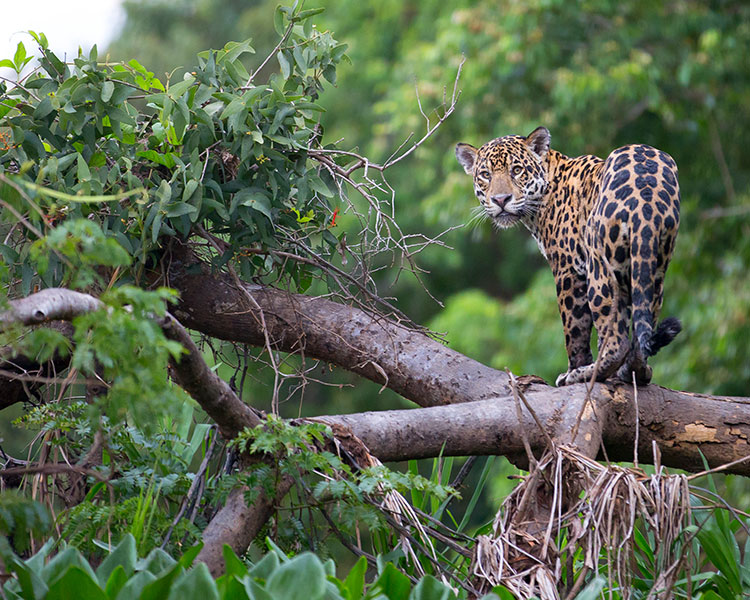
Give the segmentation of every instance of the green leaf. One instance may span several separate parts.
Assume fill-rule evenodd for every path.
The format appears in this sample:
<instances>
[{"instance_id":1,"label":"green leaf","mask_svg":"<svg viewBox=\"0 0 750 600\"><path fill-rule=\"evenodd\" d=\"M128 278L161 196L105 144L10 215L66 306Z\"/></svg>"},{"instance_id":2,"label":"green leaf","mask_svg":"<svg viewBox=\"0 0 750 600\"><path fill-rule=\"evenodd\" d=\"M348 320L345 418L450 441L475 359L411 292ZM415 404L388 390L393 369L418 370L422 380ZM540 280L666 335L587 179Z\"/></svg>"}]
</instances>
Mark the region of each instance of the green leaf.
<instances>
[{"instance_id":1,"label":"green leaf","mask_svg":"<svg viewBox=\"0 0 750 600\"><path fill-rule=\"evenodd\" d=\"M120 542L102 562L95 572L101 585L108 581L112 572L118 567L122 567L128 577L133 574L137 560L136 542L132 534L127 533Z\"/></svg>"},{"instance_id":2,"label":"green leaf","mask_svg":"<svg viewBox=\"0 0 750 600\"><path fill-rule=\"evenodd\" d=\"M281 599L272 597L264 588L259 585L259 583L246 577L243 581L244 586L244 590L248 598L255 600L281 600Z\"/></svg>"},{"instance_id":3,"label":"green leaf","mask_svg":"<svg viewBox=\"0 0 750 600\"><path fill-rule=\"evenodd\" d=\"M18 72L22 69L25 63L26 55L26 51L25 47L23 43L19 41L17 47L14 57L13 61L15 64L15 68Z\"/></svg>"},{"instance_id":4,"label":"green leaf","mask_svg":"<svg viewBox=\"0 0 750 600\"><path fill-rule=\"evenodd\" d=\"M178 563L181 567L185 569L190 568L203 547L203 542L196 544L183 552L182 556L179 557Z\"/></svg>"},{"instance_id":5,"label":"green leaf","mask_svg":"<svg viewBox=\"0 0 750 600\"><path fill-rule=\"evenodd\" d=\"M284 55L284 51L280 50L277 54L277 58L280 65L281 74L284 79L288 79L290 74L290 64L288 60Z\"/></svg>"},{"instance_id":6,"label":"green leaf","mask_svg":"<svg viewBox=\"0 0 750 600\"><path fill-rule=\"evenodd\" d=\"M112 599L115 598L128 582L128 577L122 565L118 565L112 572L106 582L105 588L105 592L108 598Z\"/></svg>"},{"instance_id":7,"label":"green leaf","mask_svg":"<svg viewBox=\"0 0 750 600\"><path fill-rule=\"evenodd\" d=\"M172 218L181 216L186 214L197 213L196 207L191 205L184 202L180 202L170 206L167 212L166 216Z\"/></svg>"},{"instance_id":8,"label":"green leaf","mask_svg":"<svg viewBox=\"0 0 750 600\"><path fill-rule=\"evenodd\" d=\"M163 573L153 581L145 586L139 597L139 600L163 600L169 596L173 584L176 578L185 571L181 567L178 563L174 567Z\"/></svg>"},{"instance_id":9,"label":"green leaf","mask_svg":"<svg viewBox=\"0 0 750 600\"><path fill-rule=\"evenodd\" d=\"M416 585L409 596L409 600L447 600L454 597L452 590L430 575L426 575Z\"/></svg>"},{"instance_id":10,"label":"green leaf","mask_svg":"<svg viewBox=\"0 0 750 600\"><path fill-rule=\"evenodd\" d=\"M284 24L284 15L282 11L282 7L280 4L276 9L274 15L274 28L276 32L280 36L284 34L285 29Z\"/></svg>"},{"instance_id":11,"label":"green leaf","mask_svg":"<svg viewBox=\"0 0 750 600\"><path fill-rule=\"evenodd\" d=\"M34 119L42 119L51 113L54 109L54 107L50 98L51 97L44 97L34 110L33 115Z\"/></svg>"},{"instance_id":12,"label":"green leaf","mask_svg":"<svg viewBox=\"0 0 750 600\"><path fill-rule=\"evenodd\" d=\"M73 565L59 578L51 585L47 594L44 600L79 600L83 598L87 600L107 600L106 594L97 584L95 578L91 573L84 570L78 566Z\"/></svg>"},{"instance_id":13,"label":"green leaf","mask_svg":"<svg viewBox=\"0 0 750 600\"><path fill-rule=\"evenodd\" d=\"M77 177L79 182L83 182L91 180L91 175L89 167L82 155L79 152L77 160Z\"/></svg>"},{"instance_id":14,"label":"green leaf","mask_svg":"<svg viewBox=\"0 0 750 600\"><path fill-rule=\"evenodd\" d=\"M491 593L484 596L479 600L497 600L498 598L501 600L516 600L516 596L511 593L506 587L500 585L494 587Z\"/></svg>"},{"instance_id":15,"label":"green leaf","mask_svg":"<svg viewBox=\"0 0 750 600\"><path fill-rule=\"evenodd\" d=\"M226 54L220 59L224 62L233 62L243 54L248 53L254 54L255 50L251 46L251 37L241 42L228 42L224 47Z\"/></svg>"},{"instance_id":16,"label":"green leaf","mask_svg":"<svg viewBox=\"0 0 750 600\"><path fill-rule=\"evenodd\" d=\"M197 564L194 568L180 576L173 584L169 593L168 600L218 600L219 596L218 589L214 580L211 576L206 564L201 562Z\"/></svg>"},{"instance_id":17,"label":"green leaf","mask_svg":"<svg viewBox=\"0 0 750 600\"><path fill-rule=\"evenodd\" d=\"M327 198L331 198L334 197L334 194L322 180L314 173L308 173L308 180L310 188Z\"/></svg>"},{"instance_id":18,"label":"green leaf","mask_svg":"<svg viewBox=\"0 0 750 600\"><path fill-rule=\"evenodd\" d=\"M224 544L222 551L225 567L225 574L229 576L237 576L239 579L249 572L246 564L239 558L228 544Z\"/></svg>"},{"instance_id":19,"label":"green leaf","mask_svg":"<svg viewBox=\"0 0 750 600\"><path fill-rule=\"evenodd\" d=\"M154 150L149 150L145 151L140 151L136 153L136 156L144 158L153 162L164 166L170 169L174 167L175 165L174 155L169 152L161 154Z\"/></svg>"},{"instance_id":20,"label":"green leaf","mask_svg":"<svg viewBox=\"0 0 750 600\"><path fill-rule=\"evenodd\" d=\"M152 243L156 243L159 237L161 230L161 226L163 217L161 213L158 213L154 219L152 223L151 232L151 239Z\"/></svg>"},{"instance_id":21,"label":"green leaf","mask_svg":"<svg viewBox=\"0 0 750 600\"><path fill-rule=\"evenodd\" d=\"M269 200L264 193L258 190L249 189L238 192L237 193L232 203L237 206L247 206L264 214L269 220L273 222Z\"/></svg>"},{"instance_id":22,"label":"green leaf","mask_svg":"<svg viewBox=\"0 0 750 600\"><path fill-rule=\"evenodd\" d=\"M360 600L364 592L365 576L367 568L367 559L362 555L352 568L343 583L343 585L348 600Z\"/></svg>"},{"instance_id":23,"label":"green leaf","mask_svg":"<svg viewBox=\"0 0 750 600\"><path fill-rule=\"evenodd\" d=\"M185 202L189 201L199 186L199 182L194 179L190 179L187 183L183 192L182 199Z\"/></svg>"},{"instance_id":24,"label":"green leaf","mask_svg":"<svg viewBox=\"0 0 750 600\"><path fill-rule=\"evenodd\" d=\"M307 552L294 558L281 566L273 572L267 582L266 589L274 597L289 600L316 600L323 597L327 589L325 572L320 560L314 554Z\"/></svg>"},{"instance_id":25,"label":"green leaf","mask_svg":"<svg viewBox=\"0 0 750 600\"><path fill-rule=\"evenodd\" d=\"M597 576L576 596L576 600L598 600L607 580L601 576Z\"/></svg>"},{"instance_id":26,"label":"green leaf","mask_svg":"<svg viewBox=\"0 0 750 600\"><path fill-rule=\"evenodd\" d=\"M113 81L105 81L102 86L101 95L101 100L106 103L110 100L113 94L115 87Z\"/></svg>"},{"instance_id":27,"label":"green leaf","mask_svg":"<svg viewBox=\"0 0 750 600\"><path fill-rule=\"evenodd\" d=\"M219 118L222 120L227 119L227 118L244 110L245 108L245 102L243 98L239 97L234 99L230 102L222 112Z\"/></svg>"},{"instance_id":28,"label":"green leaf","mask_svg":"<svg viewBox=\"0 0 750 600\"><path fill-rule=\"evenodd\" d=\"M170 85L167 90L167 94L171 99L175 100L181 96L192 86L195 81L195 77L187 73L182 81L174 85Z\"/></svg>"},{"instance_id":29,"label":"green leaf","mask_svg":"<svg viewBox=\"0 0 750 600\"><path fill-rule=\"evenodd\" d=\"M299 22L321 13L325 11L325 7L317 7L319 8L314 8L303 10L293 17L292 22Z\"/></svg>"},{"instance_id":30,"label":"green leaf","mask_svg":"<svg viewBox=\"0 0 750 600\"><path fill-rule=\"evenodd\" d=\"M89 564L77 549L69 547L64 550L53 557L47 565L40 572L41 576L50 586L71 568L76 567L82 570L89 575L92 580L96 580L96 575Z\"/></svg>"},{"instance_id":31,"label":"green leaf","mask_svg":"<svg viewBox=\"0 0 750 600\"><path fill-rule=\"evenodd\" d=\"M156 581L156 576L152 573L148 571L140 571L130 578L120 590L117 596L117 600L136 600L140 599L144 588L155 581Z\"/></svg>"},{"instance_id":32,"label":"green leaf","mask_svg":"<svg viewBox=\"0 0 750 600\"><path fill-rule=\"evenodd\" d=\"M30 558L25 561L26 566L35 571L40 570L44 565L47 558L55 545L55 541L54 538L49 538L40 550Z\"/></svg>"},{"instance_id":33,"label":"green leaf","mask_svg":"<svg viewBox=\"0 0 750 600\"><path fill-rule=\"evenodd\" d=\"M698 532L697 536L700 542L702 549L706 554L707 558L717 567L726 580L734 594L742 594L742 588L740 580L739 566L735 559L734 554L730 545L722 534L714 528L704 528Z\"/></svg>"},{"instance_id":34,"label":"green leaf","mask_svg":"<svg viewBox=\"0 0 750 600\"><path fill-rule=\"evenodd\" d=\"M146 570L157 575L166 569L174 567L178 562L163 550L159 548L154 548L146 558L140 560L136 570Z\"/></svg>"},{"instance_id":35,"label":"green leaf","mask_svg":"<svg viewBox=\"0 0 750 600\"><path fill-rule=\"evenodd\" d=\"M400 572L393 564L389 562L385 566L381 574L374 583L372 587L381 591L390 600L408 600L410 589L410 582L407 576Z\"/></svg>"},{"instance_id":36,"label":"green leaf","mask_svg":"<svg viewBox=\"0 0 750 600\"><path fill-rule=\"evenodd\" d=\"M38 571L31 568L19 559L13 551L8 541L4 536L0 536L0 556L7 570L15 573L19 584L23 593L23 597L28 600L44 598L48 588L42 578L38 575Z\"/></svg>"},{"instance_id":37,"label":"green leaf","mask_svg":"<svg viewBox=\"0 0 750 600\"><path fill-rule=\"evenodd\" d=\"M249 575L256 578L267 580L271 575L278 568L280 563L278 555L274 552L269 552L249 570Z\"/></svg>"}]
</instances>

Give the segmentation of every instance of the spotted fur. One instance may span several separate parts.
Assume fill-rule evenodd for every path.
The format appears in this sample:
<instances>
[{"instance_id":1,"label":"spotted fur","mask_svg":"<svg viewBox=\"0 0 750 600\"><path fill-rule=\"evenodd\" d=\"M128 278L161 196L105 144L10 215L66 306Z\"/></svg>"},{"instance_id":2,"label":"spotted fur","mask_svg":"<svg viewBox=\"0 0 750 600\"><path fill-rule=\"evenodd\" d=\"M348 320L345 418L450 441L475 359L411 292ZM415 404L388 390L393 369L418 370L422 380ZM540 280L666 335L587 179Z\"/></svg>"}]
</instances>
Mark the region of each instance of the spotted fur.
<instances>
[{"instance_id":1,"label":"spotted fur","mask_svg":"<svg viewBox=\"0 0 750 600\"><path fill-rule=\"evenodd\" d=\"M678 319L669 318L654 327L662 305L664 276L673 251L679 224L680 199L676 163L667 153L642 144L618 147L605 160L589 155L570 158L550 148L550 133L542 126L526 137L512 135L491 140L478 149L466 144L458 144L455 154L467 173L473 176L475 192L487 215L500 229L523 223L531 233L553 271L569 362L568 370L557 378L557 386L587 381L595 376L600 382L616 374L621 380L632 381L632 372L641 386L651 381L651 370L645 361L675 337L682 327ZM596 327L599 343L597 364L593 363L590 345L592 324Z\"/></svg>"}]
</instances>

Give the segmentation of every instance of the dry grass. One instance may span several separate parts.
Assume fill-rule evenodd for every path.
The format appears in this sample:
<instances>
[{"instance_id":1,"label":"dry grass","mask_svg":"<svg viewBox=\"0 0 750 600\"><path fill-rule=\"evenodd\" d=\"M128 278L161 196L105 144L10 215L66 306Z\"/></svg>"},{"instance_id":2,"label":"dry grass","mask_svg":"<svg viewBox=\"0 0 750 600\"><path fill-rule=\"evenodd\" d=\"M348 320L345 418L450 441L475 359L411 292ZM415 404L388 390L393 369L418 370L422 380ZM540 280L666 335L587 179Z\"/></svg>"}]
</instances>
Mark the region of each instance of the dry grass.
<instances>
[{"instance_id":1,"label":"dry grass","mask_svg":"<svg viewBox=\"0 0 750 600\"><path fill-rule=\"evenodd\" d=\"M655 569L660 575L649 598L667 598L685 561L690 560L688 544L675 543L691 521L690 496L687 478L683 475L668 475L659 466L651 477L639 469L601 464L564 445L548 452L505 500L495 519L492 536L480 536L477 540L473 570L480 591L484 593L496 585L503 585L520 598L538 597L543 600L575 597L590 572L606 571L610 590L618 588L622 598L630 597L630 582L636 566L633 556L637 523L644 532L652 534ZM575 582L570 580L574 567L579 576ZM567 574L566 586L562 587L563 573Z\"/></svg>"}]
</instances>

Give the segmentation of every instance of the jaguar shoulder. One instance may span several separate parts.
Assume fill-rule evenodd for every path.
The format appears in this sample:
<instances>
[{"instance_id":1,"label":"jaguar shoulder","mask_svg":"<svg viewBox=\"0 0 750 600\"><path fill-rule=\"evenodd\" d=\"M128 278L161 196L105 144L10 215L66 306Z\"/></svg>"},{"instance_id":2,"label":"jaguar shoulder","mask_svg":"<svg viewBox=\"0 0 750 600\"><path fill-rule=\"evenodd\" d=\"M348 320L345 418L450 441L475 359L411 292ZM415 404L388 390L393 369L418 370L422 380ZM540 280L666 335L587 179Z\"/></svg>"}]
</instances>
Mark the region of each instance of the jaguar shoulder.
<instances>
[{"instance_id":1,"label":"jaguar shoulder","mask_svg":"<svg viewBox=\"0 0 750 600\"><path fill-rule=\"evenodd\" d=\"M462 143L455 148L458 161L473 179L475 192L487 216L499 229L522 223L532 234L552 269L557 289L558 308L562 318L569 369L557 378L557 386L596 379L602 381L614 375L630 383L634 372L639 386L650 382L651 370L646 361L681 331L679 319L669 318L655 325L662 305L664 276L672 255L679 225L680 195L675 161L667 153L646 145L629 145L616 149L605 159L589 155L570 158L550 148L550 132L541 126L527 136L510 135L491 140L478 148ZM599 342L597 360L594 364L590 348L592 325L596 327Z\"/></svg>"}]
</instances>

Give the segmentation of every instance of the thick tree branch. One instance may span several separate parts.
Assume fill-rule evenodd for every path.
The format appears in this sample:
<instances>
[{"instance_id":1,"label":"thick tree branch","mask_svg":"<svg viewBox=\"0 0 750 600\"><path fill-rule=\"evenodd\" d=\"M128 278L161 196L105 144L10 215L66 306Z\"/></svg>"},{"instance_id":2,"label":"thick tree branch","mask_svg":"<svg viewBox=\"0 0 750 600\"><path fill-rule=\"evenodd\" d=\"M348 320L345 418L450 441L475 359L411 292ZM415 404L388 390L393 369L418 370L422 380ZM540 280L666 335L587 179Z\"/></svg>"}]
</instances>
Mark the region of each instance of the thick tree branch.
<instances>
[{"instance_id":1,"label":"thick tree branch","mask_svg":"<svg viewBox=\"0 0 750 600\"><path fill-rule=\"evenodd\" d=\"M261 419L256 412L243 402L224 380L214 373L203 359L202 354L186 330L178 321L168 314L162 321L162 329L168 339L179 342L185 349L185 353L177 360L171 361L172 374L177 383L195 399L203 409L217 424L224 439L232 439L246 427L253 428L261 423Z\"/></svg>"},{"instance_id":2,"label":"thick tree branch","mask_svg":"<svg viewBox=\"0 0 750 600\"><path fill-rule=\"evenodd\" d=\"M383 460L437 456L442 443L447 442L446 452L458 455L491 453L493 448L519 455L523 452L508 375L485 366L391 320L321 298L309 297L249 284L245 287L263 311L273 347L288 352L304 350L306 355L334 363L391 388L424 407L491 400L468 409L450 405L434 412L421 410L363 413L355 432L369 445L377 438L385 441L373 453ZM702 469L701 451L713 467L750 454L750 399L707 396L675 391L653 385L639 389L640 426L639 453L642 462L651 462L652 441L659 443L664 464L687 469ZM175 248L169 283L180 291L182 299L175 314L186 325L211 336L261 346L266 344L256 307L248 306L245 295L228 276L209 273L186 248ZM632 387L620 384L595 384L591 396L595 409L605 422L603 434L609 457L614 460L631 460L636 429ZM577 420L586 391L585 385L554 388L539 384L521 385L543 423ZM535 424L530 421L523 426L537 449L544 447ZM733 472L750 473L742 463ZM351 415L334 417L343 421L360 417Z\"/></svg>"},{"instance_id":3,"label":"thick tree branch","mask_svg":"<svg viewBox=\"0 0 750 600\"><path fill-rule=\"evenodd\" d=\"M14 323L25 325L34 325L55 320L71 320L77 316L97 310L101 305L100 301L91 295L60 288L49 288L38 292L27 297L12 301L9 309L0 314L0 327Z\"/></svg>"},{"instance_id":4,"label":"thick tree branch","mask_svg":"<svg viewBox=\"0 0 750 600\"><path fill-rule=\"evenodd\" d=\"M547 441L527 410L523 409L523 420L519 427L512 396L449 406L326 416L315 419L329 424L347 428L365 443L371 453L383 461L400 461L412 458L430 458L440 456L505 455L521 466L526 466L525 453L520 430L524 431L536 455L547 448ZM703 470L702 454L713 468L750 455L750 398L714 397L675 391L653 385L638 389L640 415L639 461L652 464L653 441L660 447L662 465L692 471ZM632 461L636 426L632 387L619 384L596 384L590 394L594 410L589 417L602 419L602 437L609 459L615 461ZM586 396L585 386L581 384L560 388L536 385L525 395L541 422L547 424L548 432L558 439L574 426ZM725 471L750 476L750 460L732 466Z\"/></svg>"},{"instance_id":5,"label":"thick tree branch","mask_svg":"<svg viewBox=\"0 0 750 600\"><path fill-rule=\"evenodd\" d=\"M205 562L214 577L221 575L224 570L223 546L227 544L238 554L243 554L260 531L276 510L276 502L285 496L293 484L291 477L283 477L278 483L274 497L270 497L260 488L256 489L256 499L249 506L244 499L248 488L240 487L231 491L224 506L219 510L203 532L202 539L204 545L197 557L198 561Z\"/></svg>"},{"instance_id":6,"label":"thick tree branch","mask_svg":"<svg viewBox=\"0 0 750 600\"><path fill-rule=\"evenodd\" d=\"M280 351L297 352L335 364L387 387L422 406L444 405L509 395L511 391L508 376L448 348L439 342L385 317L318 297L304 296L262 286L246 284L245 291L238 289L230 275L212 273L184 246L174 245L168 284L180 292L180 301L173 314L187 327L216 338L260 346L266 345L262 324L265 320L271 345ZM246 294L251 294L258 306L249 302ZM258 308L264 312L262 320Z\"/></svg>"}]
</instances>

